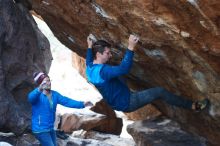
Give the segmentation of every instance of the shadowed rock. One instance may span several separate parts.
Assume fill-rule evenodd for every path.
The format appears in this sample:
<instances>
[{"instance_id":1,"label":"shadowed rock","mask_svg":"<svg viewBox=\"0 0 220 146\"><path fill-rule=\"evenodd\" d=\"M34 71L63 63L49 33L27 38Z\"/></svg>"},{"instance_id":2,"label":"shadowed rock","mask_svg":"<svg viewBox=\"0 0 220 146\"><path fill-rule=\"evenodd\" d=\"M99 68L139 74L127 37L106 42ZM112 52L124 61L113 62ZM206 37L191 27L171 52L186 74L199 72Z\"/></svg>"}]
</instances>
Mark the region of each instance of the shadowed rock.
<instances>
[{"instance_id":1,"label":"shadowed rock","mask_svg":"<svg viewBox=\"0 0 220 146\"><path fill-rule=\"evenodd\" d=\"M17 134L23 133L26 129L30 129L30 106L27 101L27 95L28 91L33 88L32 75L33 71L42 70L47 72L51 63L52 57L50 52L48 40L44 36L39 30L35 22L27 9L20 4L16 4L11 0L0 0L0 66L0 108L1 114L0 119L0 128L3 131L11 131Z\"/></svg>"},{"instance_id":2,"label":"shadowed rock","mask_svg":"<svg viewBox=\"0 0 220 146\"><path fill-rule=\"evenodd\" d=\"M135 122L127 127L128 132L132 135L137 145L138 146L206 146L206 141L204 138L193 135L182 130L181 129L179 125L175 122L168 119L160 118L159 118L152 120L148 120Z\"/></svg>"},{"instance_id":3,"label":"shadowed rock","mask_svg":"<svg viewBox=\"0 0 220 146\"><path fill-rule=\"evenodd\" d=\"M94 129L94 130L106 133L114 134L119 135L121 134L123 123L122 119L117 117L116 114L112 108L105 103L104 100L100 100L102 101L97 102L94 107L91 108L92 111L106 115L106 119L105 117L103 124L92 129Z\"/></svg>"}]
</instances>

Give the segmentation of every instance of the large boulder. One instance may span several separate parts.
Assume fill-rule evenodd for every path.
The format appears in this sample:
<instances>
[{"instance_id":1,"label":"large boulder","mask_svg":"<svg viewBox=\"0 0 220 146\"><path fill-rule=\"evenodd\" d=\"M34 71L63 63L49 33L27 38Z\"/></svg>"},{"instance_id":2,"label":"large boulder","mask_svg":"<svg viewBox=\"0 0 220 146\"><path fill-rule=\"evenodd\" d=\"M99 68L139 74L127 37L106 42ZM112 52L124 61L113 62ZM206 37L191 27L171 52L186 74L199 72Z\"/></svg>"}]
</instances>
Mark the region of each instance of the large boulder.
<instances>
[{"instance_id":1,"label":"large boulder","mask_svg":"<svg viewBox=\"0 0 220 146\"><path fill-rule=\"evenodd\" d=\"M167 1L161 0L141 0L137 1L99 0L94 1L88 0L83 1L79 0L70 1L56 0L17 0L18 3L23 3L30 9L34 10L49 26L59 40L80 56L85 58L87 45L86 38L89 33L93 33L98 39L102 39L109 40L113 45L113 56L112 63L117 64L120 62L127 45L127 39L130 33L134 33L140 36L141 39L138 45L138 49L135 53L133 67L127 78L131 89L141 90L147 88L158 86L162 86L171 91L192 100L197 100L206 97L210 99L211 103L209 111L197 113L166 105L164 102L155 104L160 111L179 122L182 128L207 138L210 143L217 146L220 142L219 124L220 126L220 77L220 62L219 58L220 54L220 38L219 34L220 24L220 0L204 0L200 1L192 0L171 0ZM7 42L8 38L16 38L16 40L28 40L33 37L23 39L17 36L17 32L30 33L34 31L27 31L29 25L18 24L13 22L23 22L25 16L12 19L7 23L20 26L18 28L10 27L11 25L4 26L6 16L0 23L1 28L7 28L0 32L1 47L9 46L2 42ZM13 76L9 79L6 74L12 73L10 69L18 68L23 73L29 64L27 60L27 65L22 68L15 65L9 69L5 62L0 61L0 79L1 89L5 89L5 85L10 93L14 86L18 85L23 78L13 78ZM15 7L19 7L10 0L1 0L0 11L4 10L9 6L5 3L10 3ZM20 14L18 9L12 9L6 13L0 13L6 15L13 14L16 16ZM12 49L4 49L4 52L0 49L4 59L9 60L5 54L9 53ZM30 52L33 53L37 48L27 47L35 50L21 51L26 53ZM1 93L1 97L5 97L10 94L5 94ZM16 48L19 43L24 44L30 43L16 42ZM18 52L14 58L22 56ZM12 40L9 45L15 47ZM12 96L7 96L7 102L9 98L13 99ZM7 122L4 117L1 123ZM11 34L12 31L16 35L4 35ZM8 111L8 107L1 110ZM25 61L24 57L19 60ZM16 69L16 76L19 72ZM13 85L11 79L15 82ZM5 78L7 82L4 82Z\"/></svg>"},{"instance_id":2,"label":"large boulder","mask_svg":"<svg viewBox=\"0 0 220 146\"><path fill-rule=\"evenodd\" d=\"M73 112L75 113L67 113L62 115L58 115L57 118L59 122L58 123L59 127L58 128L63 131L68 133L72 133L74 131L82 129L85 130L90 130L94 128L94 127L98 127L98 126L103 124L105 120L103 120L107 117L104 115L93 112L88 113L79 113Z\"/></svg>"},{"instance_id":3,"label":"large boulder","mask_svg":"<svg viewBox=\"0 0 220 146\"><path fill-rule=\"evenodd\" d=\"M128 132L132 135L135 141L137 146L205 146L207 145L206 140L205 138L194 135L182 130L178 124L170 119L163 118L161 117L157 117L157 118L149 120L139 121L135 122L127 127Z\"/></svg>"},{"instance_id":4,"label":"large boulder","mask_svg":"<svg viewBox=\"0 0 220 146\"><path fill-rule=\"evenodd\" d=\"M20 4L16 4L13 0L0 0L0 67L0 108L1 114L0 119L0 128L3 131L11 131L16 134L20 134L26 130L26 129L30 129L30 110L31 112L30 104L27 103L27 93L34 87L33 85L32 76L33 72L41 70L47 72L48 72L52 58L49 43L45 36L40 32L33 18L27 9L27 8Z\"/></svg>"},{"instance_id":5,"label":"large boulder","mask_svg":"<svg viewBox=\"0 0 220 146\"><path fill-rule=\"evenodd\" d=\"M101 132L113 134L118 135L120 135L122 130L123 123L122 119L117 117L115 111L109 106L108 106L104 100L100 100L102 101L97 102L94 107L91 108L91 110L95 112L100 113L106 116L106 117L102 123L102 124L98 126L93 128L93 130L99 131Z\"/></svg>"},{"instance_id":6,"label":"large boulder","mask_svg":"<svg viewBox=\"0 0 220 146\"><path fill-rule=\"evenodd\" d=\"M212 144L219 144L220 133L218 132L220 120L219 104L220 86L219 78L220 70L220 60L218 59L220 55L219 40L220 40L219 31L220 26L219 17L220 1L216 0L209 1L207 0L200 1L192 0L168 0L170 1L158 0L122 1L113 0L109 1L105 0L100 0L92 1L88 0L84 1L78 0L73 1L51 0L44 1L36 0L29 0L33 10L43 18L60 41L82 57L85 57L87 45L86 38L89 33L93 33L98 39L106 39L113 44L113 56L112 63L116 64L120 62L127 44L127 39L130 33L135 33L141 37L137 50L135 54L133 67L128 77L130 85L136 85L139 90L150 87L161 86L177 94L181 94L186 98L194 100L201 99L207 96L211 101L211 106L209 112L196 115L190 111L172 107L165 104L157 104L162 112L178 121L185 128L194 133L207 137Z\"/></svg>"}]
</instances>

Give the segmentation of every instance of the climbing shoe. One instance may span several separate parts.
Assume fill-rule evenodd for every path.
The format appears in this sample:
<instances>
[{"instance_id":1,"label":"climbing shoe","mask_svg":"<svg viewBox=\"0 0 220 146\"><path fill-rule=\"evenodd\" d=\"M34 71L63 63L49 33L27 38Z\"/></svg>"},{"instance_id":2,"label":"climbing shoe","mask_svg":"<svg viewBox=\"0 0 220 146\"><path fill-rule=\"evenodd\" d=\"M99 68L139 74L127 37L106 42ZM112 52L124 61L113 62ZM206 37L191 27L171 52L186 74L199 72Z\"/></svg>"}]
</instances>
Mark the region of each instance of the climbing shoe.
<instances>
[{"instance_id":1,"label":"climbing shoe","mask_svg":"<svg viewBox=\"0 0 220 146\"><path fill-rule=\"evenodd\" d=\"M196 101L195 104L195 109L197 112L201 111L207 107L209 103L209 100L207 99L202 99L204 100Z\"/></svg>"}]
</instances>

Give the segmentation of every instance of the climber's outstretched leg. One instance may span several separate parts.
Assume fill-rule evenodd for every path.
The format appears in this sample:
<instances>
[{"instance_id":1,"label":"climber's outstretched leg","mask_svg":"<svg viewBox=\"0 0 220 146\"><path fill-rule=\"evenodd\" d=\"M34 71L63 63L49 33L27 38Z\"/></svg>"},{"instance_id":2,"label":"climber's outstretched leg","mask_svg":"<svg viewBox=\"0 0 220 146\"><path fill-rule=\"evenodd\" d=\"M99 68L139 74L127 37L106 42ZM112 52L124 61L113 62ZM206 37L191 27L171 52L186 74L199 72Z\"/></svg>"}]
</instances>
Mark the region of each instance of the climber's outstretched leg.
<instances>
[{"instance_id":1,"label":"climber's outstretched leg","mask_svg":"<svg viewBox=\"0 0 220 146\"><path fill-rule=\"evenodd\" d=\"M208 104L209 103L207 99L199 101L194 102L190 100L189 101L186 97L178 96L170 92L164 88L160 87L155 87L157 88L152 88L138 92L135 92L131 94L130 98L130 102L127 112L130 112L142 107L150 103L155 100L159 99L163 100L169 104L172 105L188 109L192 109L198 111L200 111L204 109Z\"/></svg>"}]
</instances>

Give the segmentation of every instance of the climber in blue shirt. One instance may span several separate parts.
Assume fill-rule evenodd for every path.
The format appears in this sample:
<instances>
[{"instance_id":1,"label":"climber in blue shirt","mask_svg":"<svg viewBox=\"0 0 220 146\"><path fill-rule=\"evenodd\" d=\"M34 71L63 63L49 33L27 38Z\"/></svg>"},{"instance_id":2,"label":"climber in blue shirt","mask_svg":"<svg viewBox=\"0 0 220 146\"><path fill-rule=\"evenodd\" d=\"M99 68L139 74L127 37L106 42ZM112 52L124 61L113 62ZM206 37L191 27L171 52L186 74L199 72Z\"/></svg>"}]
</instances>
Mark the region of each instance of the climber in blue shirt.
<instances>
[{"instance_id":1,"label":"climber in blue shirt","mask_svg":"<svg viewBox=\"0 0 220 146\"><path fill-rule=\"evenodd\" d=\"M124 75L128 74L132 66L133 58L135 47L140 38L134 35L130 35L128 42L128 47L124 56L120 64L115 66L109 65L107 63L112 56L111 51L111 45L107 42L103 40L99 40L95 42L90 34L87 38L88 47L86 59L86 74L88 81L94 85L99 91L103 97L106 103L107 103L115 110L126 112L132 112L157 99L161 99L169 104L187 109L191 109L199 111L205 108L208 104L208 100L206 99L199 101L194 102L190 100L188 100L184 97L175 95L162 87L158 87L152 88L137 92L131 92L126 84L122 81L120 77Z\"/></svg>"},{"instance_id":2,"label":"climber in blue shirt","mask_svg":"<svg viewBox=\"0 0 220 146\"><path fill-rule=\"evenodd\" d=\"M77 101L64 96L59 93L55 91L51 90L51 83L50 79L48 75L42 72L38 72L34 74L34 80L38 87L36 88L28 94L28 100L32 105L32 131L37 139L39 140L42 146L56 146L56 134L54 128L55 116L57 104L60 104L67 107L74 108L83 108L87 106L92 106L92 103L88 101L85 102L81 101Z\"/></svg>"}]
</instances>

